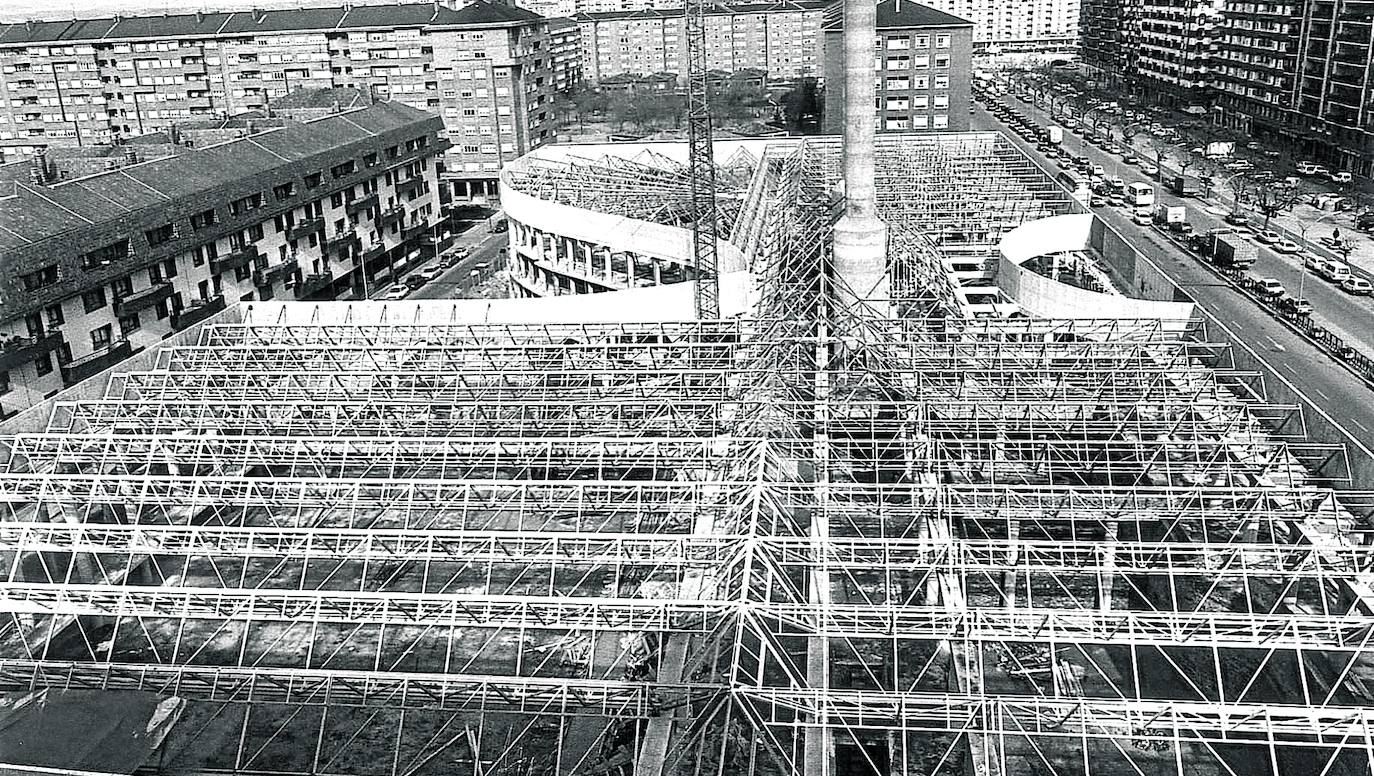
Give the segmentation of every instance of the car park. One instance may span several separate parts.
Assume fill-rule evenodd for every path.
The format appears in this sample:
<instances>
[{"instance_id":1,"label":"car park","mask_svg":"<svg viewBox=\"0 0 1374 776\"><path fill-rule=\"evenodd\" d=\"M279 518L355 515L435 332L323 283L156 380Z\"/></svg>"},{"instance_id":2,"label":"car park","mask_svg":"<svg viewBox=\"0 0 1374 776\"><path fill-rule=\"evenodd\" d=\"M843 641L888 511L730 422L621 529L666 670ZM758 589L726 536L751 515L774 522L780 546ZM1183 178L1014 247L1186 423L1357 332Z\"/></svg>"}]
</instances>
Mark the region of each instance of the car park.
<instances>
[{"instance_id":1,"label":"car park","mask_svg":"<svg viewBox=\"0 0 1374 776\"><path fill-rule=\"evenodd\" d=\"M1296 242L1286 239L1282 239L1272 244L1272 249L1283 254L1297 254L1301 250L1299 246Z\"/></svg>"},{"instance_id":2,"label":"car park","mask_svg":"<svg viewBox=\"0 0 1374 776\"><path fill-rule=\"evenodd\" d=\"M407 288L404 284L396 284L387 290L381 298L384 300L393 301L402 299L409 295L411 289Z\"/></svg>"},{"instance_id":3,"label":"car park","mask_svg":"<svg viewBox=\"0 0 1374 776\"><path fill-rule=\"evenodd\" d=\"M1254 287L1257 294L1262 297L1271 298L1276 298L1286 294L1286 290L1282 284L1276 278L1262 278L1257 280Z\"/></svg>"},{"instance_id":4,"label":"car park","mask_svg":"<svg viewBox=\"0 0 1374 776\"><path fill-rule=\"evenodd\" d=\"M1356 276L1352 276L1339 284L1339 287L1348 294L1360 296L1365 296L1370 295L1374 288L1368 280Z\"/></svg>"}]
</instances>

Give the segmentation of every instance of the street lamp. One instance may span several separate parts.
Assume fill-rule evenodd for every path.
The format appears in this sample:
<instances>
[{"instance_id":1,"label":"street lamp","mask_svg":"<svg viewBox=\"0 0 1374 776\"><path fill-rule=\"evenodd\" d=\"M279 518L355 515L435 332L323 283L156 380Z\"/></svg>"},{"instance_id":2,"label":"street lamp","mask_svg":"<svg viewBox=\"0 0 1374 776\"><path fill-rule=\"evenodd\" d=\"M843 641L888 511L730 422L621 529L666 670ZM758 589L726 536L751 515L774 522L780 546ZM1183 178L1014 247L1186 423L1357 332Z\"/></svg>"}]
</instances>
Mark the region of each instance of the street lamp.
<instances>
[{"instance_id":1,"label":"street lamp","mask_svg":"<svg viewBox=\"0 0 1374 776\"><path fill-rule=\"evenodd\" d=\"M1304 223L1299 230L1301 247L1305 249L1309 247L1306 236L1309 229L1319 223L1336 214L1333 212L1324 215L1314 220ZM1298 299L1302 299L1307 273L1304 261L1298 268L1300 273L1300 279Z\"/></svg>"}]
</instances>

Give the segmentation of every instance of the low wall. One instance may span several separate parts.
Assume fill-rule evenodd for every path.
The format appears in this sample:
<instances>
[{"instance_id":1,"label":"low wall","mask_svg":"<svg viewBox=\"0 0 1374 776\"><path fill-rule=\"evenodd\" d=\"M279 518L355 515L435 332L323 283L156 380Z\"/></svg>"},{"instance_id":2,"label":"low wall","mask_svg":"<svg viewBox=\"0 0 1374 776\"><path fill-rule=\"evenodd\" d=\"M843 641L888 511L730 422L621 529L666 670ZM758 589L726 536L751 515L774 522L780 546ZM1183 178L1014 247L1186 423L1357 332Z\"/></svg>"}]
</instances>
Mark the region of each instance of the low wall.
<instances>
[{"instance_id":1,"label":"low wall","mask_svg":"<svg viewBox=\"0 0 1374 776\"><path fill-rule=\"evenodd\" d=\"M1099 219L1094 218L1089 237L1089 244L1098 254L1109 269L1113 277L1131 289L1132 295L1145 299L1180 302L1191 300L1176 286L1170 277L1165 274L1137 248L1119 233Z\"/></svg>"},{"instance_id":2,"label":"low wall","mask_svg":"<svg viewBox=\"0 0 1374 776\"><path fill-rule=\"evenodd\" d=\"M1105 243L1116 254L1116 261L1123 261L1130 246L1091 213L1049 217L1026 223L1007 233L999 245L1000 256L997 283L1000 290L1028 312L1039 317L1079 319L1160 319L1182 331L1193 316L1193 304L1187 297L1175 294L1172 281L1161 274L1157 277L1147 270L1133 268L1130 277L1132 291L1130 296L1101 293L1064 284L1024 268L1022 264L1037 257L1053 253L1091 250ZM1143 286L1137 294L1135 285Z\"/></svg>"}]
</instances>

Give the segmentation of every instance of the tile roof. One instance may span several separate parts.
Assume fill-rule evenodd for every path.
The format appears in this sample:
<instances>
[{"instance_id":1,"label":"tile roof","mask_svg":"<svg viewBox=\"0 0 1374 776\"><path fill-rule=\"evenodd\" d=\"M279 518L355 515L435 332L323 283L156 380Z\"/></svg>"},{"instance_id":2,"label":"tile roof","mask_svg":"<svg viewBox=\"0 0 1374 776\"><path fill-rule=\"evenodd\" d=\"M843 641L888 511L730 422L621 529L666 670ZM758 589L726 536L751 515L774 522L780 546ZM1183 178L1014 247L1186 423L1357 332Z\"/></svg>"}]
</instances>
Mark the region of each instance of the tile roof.
<instances>
[{"instance_id":1,"label":"tile roof","mask_svg":"<svg viewBox=\"0 0 1374 776\"><path fill-rule=\"evenodd\" d=\"M188 13L24 22L0 25L0 46L36 43L154 38L210 38L278 32L294 32L403 27L480 27L516 25L542 20L541 16L531 11L485 0L476 0L459 10L428 3L292 8L250 11Z\"/></svg>"},{"instance_id":2,"label":"tile roof","mask_svg":"<svg viewBox=\"0 0 1374 776\"><path fill-rule=\"evenodd\" d=\"M899 29L929 27L973 27L973 22L909 0L880 0L877 4L877 16L876 25L878 29ZM842 29L843 2L837 2L827 8L822 28L827 31Z\"/></svg>"},{"instance_id":3,"label":"tile roof","mask_svg":"<svg viewBox=\"0 0 1374 776\"><path fill-rule=\"evenodd\" d=\"M779 2L748 3L710 6L704 11L708 15L732 15L825 10L832 0L783 0ZM581 22L593 22L632 19L646 19L682 17L684 12L679 9L642 9L629 11L589 12L576 14L573 18Z\"/></svg>"},{"instance_id":4,"label":"tile roof","mask_svg":"<svg viewBox=\"0 0 1374 776\"><path fill-rule=\"evenodd\" d=\"M69 231L149 207L161 207L174 200L193 197L210 190L253 178L293 160L308 158L345 144L425 120L440 121L437 116L397 102L388 102L285 127L186 153L43 187L18 182L13 196L5 197L9 188L0 188L0 251L17 249Z\"/></svg>"}]
</instances>

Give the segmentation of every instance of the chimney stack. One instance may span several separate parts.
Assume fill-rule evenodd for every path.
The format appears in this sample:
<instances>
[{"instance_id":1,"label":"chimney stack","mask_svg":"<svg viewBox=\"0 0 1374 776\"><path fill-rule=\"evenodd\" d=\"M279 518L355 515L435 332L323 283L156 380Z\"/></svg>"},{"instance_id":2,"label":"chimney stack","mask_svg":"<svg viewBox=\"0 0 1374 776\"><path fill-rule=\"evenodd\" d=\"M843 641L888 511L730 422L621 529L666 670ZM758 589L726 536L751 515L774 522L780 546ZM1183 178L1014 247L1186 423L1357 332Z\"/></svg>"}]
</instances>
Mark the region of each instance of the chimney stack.
<instances>
[{"instance_id":1,"label":"chimney stack","mask_svg":"<svg viewBox=\"0 0 1374 776\"><path fill-rule=\"evenodd\" d=\"M846 203L845 213L834 228L833 265L838 279L849 288L837 290L836 306L849 309L865 299L868 310L884 316L889 314L890 287L887 263L887 227L877 214L875 176L875 127L874 42L876 38L876 0L844 0L843 23L844 68L843 129L843 174Z\"/></svg>"}]
</instances>

